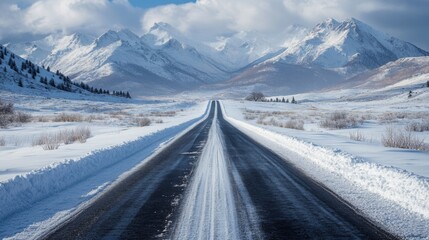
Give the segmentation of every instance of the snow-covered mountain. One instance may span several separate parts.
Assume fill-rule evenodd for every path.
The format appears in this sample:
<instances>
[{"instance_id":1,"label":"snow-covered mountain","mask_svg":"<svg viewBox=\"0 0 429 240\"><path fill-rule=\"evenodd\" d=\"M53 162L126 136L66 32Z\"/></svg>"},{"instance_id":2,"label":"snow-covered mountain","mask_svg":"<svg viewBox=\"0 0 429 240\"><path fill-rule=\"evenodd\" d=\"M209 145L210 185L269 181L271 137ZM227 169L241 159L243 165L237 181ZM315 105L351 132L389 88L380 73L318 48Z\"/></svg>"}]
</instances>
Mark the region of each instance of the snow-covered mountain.
<instances>
[{"instance_id":1,"label":"snow-covered mountain","mask_svg":"<svg viewBox=\"0 0 429 240\"><path fill-rule=\"evenodd\" d=\"M419 57L402 58L396 61L390 62L380 67L358 75L346 81L345 83L338 86L335 88L348 88L371 89L391 88L394 87L400 88L404 87L419 88L426 85L429 80L429 56Z\"/></svg>"},{"instance_id":2,"label":"snow-covered mountain","mask_svg":"<svg viewBox=\"0 0 429 240\"><path fill-rule=\"evenodd\" d=\"M22 44L11 44L7 46L41 65L49 66L54 70L59 70L72 77L74 81L89 83L97 87L102 87L108 85L112 88L124 89L131 92L135 95L146 94L157 94L168 93L226 79L229 77L228 68L200 52L187 42L182 43L186 38L174 39L174 30L163 24L155 25L152 30L141 38L127 29L115 31L110 30L96 38L81 34L74 34L60 38L50 36L38 42L26 43L42 53L35 55L36 51L26 47ZM169 37L160 35L168 29Z\"/></svg>"},{"instance_id":3,"label":"snow-covered mountain","mask_svg":"<svg viewBox=\"0 0 429 240\"><path fill-rule=\"evenodd\" d=\"M339 23L333 19L329 19L319 24L300 41L292 45L276 56L266 61L273 62L282 61L295 64L316 65L329 69L334 69L343 73L349 73L353 74L362 72L368 69L373 69L400 58L407 57L427 56L429 53L417 47L410 43L405 42L378 31L358 20L352 18Z\"/></svg>"},{"instance_id":4,"label":"snow-covered mountain","mask_svg":"<svg viewBox=\"0 0 429 240\"><path fill-rule=\"evenodd\" d=\"M350 77L404 57L427 56L429 53L411 44L382 33L355 19L351 18L343 22L338 22L333 19L326 20L307 32L300 27L293 31L297 33L293 41L289 41L287 46L273 46L256 34L242 32L229 36L223 36L210 43L203 43L190 38L166 23L156 23L144 36L139 36L128 30L110 30L97 37L80 33L64 36L54 34L33 42L8 44L8 48L40 65L50 66L52 70L59 70L69 76L75 81L81 81L96 86L129 91L134 95L149 95L168 94L184 90L243 86L247 88L262 87L271 92L287 91L287 93L295 93L334 85Z\"/></svg>"},{"instance_id":5,"label":"snow-covered mountain","mask_svg":"<svg viewBox=\"0 0 429 240\"><path fill-rule=\"evenodd\" d=\"M274 48L266 41L255 36L250 33L242 31L231 36L224 36L220 37L213 42L207 43L199 42L189 38L177 30L167 23L156 23L142 38L148 45L161 50L166 50L165 46L172 42L179 42L183 47L193 49L206 59L204 60L210 62L217 67L227 72L233 72L246 66L252 62L269 53L274 49L278 49L281 47ZM182 56L177 60L180 62L188 62L191 64L195 64L195 59L190 61Z\"/></svg>"}]
</instances>

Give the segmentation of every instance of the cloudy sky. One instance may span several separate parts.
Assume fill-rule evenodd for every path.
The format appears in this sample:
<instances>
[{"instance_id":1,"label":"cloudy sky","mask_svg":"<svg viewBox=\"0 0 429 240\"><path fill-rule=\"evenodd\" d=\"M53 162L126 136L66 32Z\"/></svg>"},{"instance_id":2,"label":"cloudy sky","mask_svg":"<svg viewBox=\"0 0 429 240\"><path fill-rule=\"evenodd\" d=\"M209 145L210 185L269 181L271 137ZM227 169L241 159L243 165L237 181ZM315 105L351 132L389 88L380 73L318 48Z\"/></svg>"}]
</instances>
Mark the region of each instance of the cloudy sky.
<instances>
[{"instance_id":1,"label":"cloudy sky","mask_svg":"<svg viewBox=\"0 0 429 240\"><path fill-rule=\"evenodd\" d=\"M78 31L96 34L100 34L110 28L129 28L140 35L146 31L156 22L167 22L192 38L205 41L211 41L220 36L226 36L242 31L252 32L264 36L271 41L278 43L289 37L291 26L301 26L310 28L319 22L331 17L339 20L354 17L378 29L429 50L429 0L270 0L198 0L194 1L186 0L0 0L0 42L35 38L52 33L70 33Z\"/></svg>"}]
</instances>

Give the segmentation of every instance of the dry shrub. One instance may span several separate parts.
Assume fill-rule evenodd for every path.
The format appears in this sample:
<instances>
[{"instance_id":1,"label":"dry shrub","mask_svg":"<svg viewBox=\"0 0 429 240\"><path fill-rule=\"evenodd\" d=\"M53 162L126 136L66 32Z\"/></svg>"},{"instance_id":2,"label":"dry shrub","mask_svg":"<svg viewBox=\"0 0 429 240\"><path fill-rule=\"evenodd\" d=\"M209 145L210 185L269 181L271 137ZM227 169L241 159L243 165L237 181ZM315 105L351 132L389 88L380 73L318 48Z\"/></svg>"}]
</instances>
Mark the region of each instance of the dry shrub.
<instances>
[{"instance_id":1,"label":"dry shrub","mask_svg":"<svg viewBox=\"0 0 429 240\"><path fill-rule=\"evenodd\" d=\"M37 146L41 145L44 150L54 150L59 148L62 143L67 144L71 144L75 142L85 143L87 139L91 137L91 130L87 127L79 127L69 130L62 130L56 133L46 134L41 135L41 136L33 141L33 146Z\"/></svg>"},{"instance_id":2,"label":"dry shrub","mask_svg":"<svg viewBox=\"0 0 429 240\"><path fill-rule=\"evenodd\" d=\"M383 113L380 117L379 115L379 121L384 122L382 123L387 123L396 122L398 120L406 118L406 113L398 112L385 112L387 113Z\"/></svg>"},{"instance_id":3,"label":"dry shrub","mask_svg":"<svg viewBox=\"0 0 429 240\"><path fill-rule=\"evenodd\" d=\"M264 120L264 118L259 118L257 121L258 124L264 125L268 125L277 127L295 129L300 130L304 130L304 122L296 120L289 120L285 122L279 121L274 118L270 118L270 120Z\"/></svg>"},{"instance_id":4,"label":"dry shrub","mask_svg":"<svg viewBox=\"0 0 429 240\"><path fill-rule=\"evenodd\" d=\"M135 119L135 121L136 125L140 127L149 126L151 124L151 120L149 118L143 117L145 118L139 118Z\"/></svg>"},{"instance_id":5,"label":"dry shrub","mask_svg":"<svg viewBox=\"0 0 429 240\"><path fill-rule=\"evenodd\" d=\"M328 116L323 120L320 122L320 126L325 128L334 129L343 129L355 127L363 123L363 119L358 119L356 116L348 114L347 112L341 111L335 111Z\"/></svg>"},{"instance_id":6,"label":"dry shrub","mask_svg":"<svg viewBox=\"0 0 429 240\"><path fill-rule=\"evenodd\" d=\"M285 123L284 123L283 127L286 128L294 129L299 130L304 130L304 122L302 121L294 120L290 120Z\"/></svg>"},{"instance_id":7,"label":"dry shrub","mask_svg":"<svg viewBox=\"0 0 429 240\"><path fill-rule=\"evenodd\" d=\"M44 150L53 150L58 149L61 143L61 141L58 135L59 134L42 134L40 137L33 141L33 146L36 146L41 145Z\"/></svg>"},{"instance_id":8,"label":"dry shrub","mask_svg":"<svg viewBox=\"0 0 429 240\"><path fill-rule=\"evenodd\" d=\"M14 112L14 107L12 103L6 103L0 100L0 115L9 114L13 114Z\"/></svg>"},{"instance_id":9,"label":"dry shrub","mask_svg":"<svg viewBox=\"0 0 429 240\"><path fill-rule=\"evenodd\" d=\"M130 116L131 114L127 112L120 110L122 111L115 111L108 113L112 116Z\"/></svg>"},{"instance_id":10,"label":"dry shrub","mask_svg":"<svg viewBox=\"0 0 429 240\"><path fill-rule=\"evenodd\" d=\"M151 114L149 115L156 117L173 117L177 114L176 113L175 111L166 111L164 112L151 112Z\"/></svg>"},{"instance_id":11,"label":"dry shrub","mask_svg":"<svg viewBox=\"0 0 429 240\"><path fill-rule=\"evenodd\" d=\"M96 115L92 114L90 115L86 117L85 116L85 121L87 122L91 122L95 121L104 120L105 118L101 115Z\"/></svg>"},{"instance_id":12,"label":"dry shrub","mask_svg":"<svg viewBox=\"0 0 429 240\"><path fill-rule=\"evenodd\" d=\"M27 123L31 121L32 117L30 114L25 113L21 112L17 112L15 115L15 122L22 123Z\"/></svg>"},{"instance_id":13,"label":"dry shrub","mask_svg":"<svg viewBox=\"0 0 429 240\"><path fill-rule=\"evenodd\" d=\"M410 123L406 126L406 130L409 131L420 132L429 131L429 120L423 120L419 122L414 122Z\"/></svg>"},{"instance_id":14,"label":"dry shrub","mask_svg":"<svg viewBox=\"0 0 429 240\"><path fill-rule=\"evenodd\" d=\"M68 130L64 130L59 132L59 138L66 144L71 144L75 142L85 143L87 139L91 137L91 132L89 128L87 127L77 127L76 129Z\"/></svg>"},{"instance_id":15,"label":"dry shrub","mask_svg":"<svg viewBox=\"0 0 429 240\"><path fill-rule=\"evenodd\" d=\"M35 121L40 122L49 122L50 120L51 119L47 116L42 115L35 117Z\"/></svg>"},{"instance_id":16,"label":"dry shrub","mask_svg":"<svg viewBox=\"0 0 429 240\"><path fill-rule=\"evenodd\" d=\"M395 129L391 126L390 126L386 128L385 132L382 136L381 143L386 147L391 147L407 149L412 149L416 150L427 151L429 150L429 146L428 145L424 143L424 139L420 138L413 133L413 132L401 129Z\"/></svg>"},{"instance_id":17,"label":"dry shrub","mask_svg":"<svg viewBox=\"0 0 429 240\"><path fill-rule=\"evenodd\" d=\"M0 100L0 128L5 128L9 126L9 125L16 124L27 123L31 121L31 115L23 112L15 111L14 107L12 103L5 103Z\"/></svg>"},{"instance_id":18,"label":"dry shrub","mask_svg":"<svg viewBox=\"0 0 429 240\"><path fill-rule=\"evenodd\" d=\"M354 131L356 132L351 132L350 131L349 136L351 140L360 141L366 141L366 137L359 131Z\"/></svg>"},{"instance_id":19,"label":"dry shrub","mask_svg":"<svg viewBox=\"0 0 429 240\"><path fill-rule=\"evenodd\" d=\"M82 122L83 120L83 116L81 114L73 113L61 113L54 117L53 121L56 122Z\"/></svg>"}]
</instances>

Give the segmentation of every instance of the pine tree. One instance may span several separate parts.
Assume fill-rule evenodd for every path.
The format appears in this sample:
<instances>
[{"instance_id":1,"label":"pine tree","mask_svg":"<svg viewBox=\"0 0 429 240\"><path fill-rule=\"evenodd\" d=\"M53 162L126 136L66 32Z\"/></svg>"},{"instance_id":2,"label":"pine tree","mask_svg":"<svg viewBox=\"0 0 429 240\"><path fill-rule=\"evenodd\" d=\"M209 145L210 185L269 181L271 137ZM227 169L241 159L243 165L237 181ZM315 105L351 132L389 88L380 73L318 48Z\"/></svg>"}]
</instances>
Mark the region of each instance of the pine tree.
<instances>
[{"instance_id":1,"label":"pine tree","mask_svg":"<svg viewBox=\"0 0 429 240\"><path fill-rule=\"evenodd\" d=\"M7 71L6 65L3 70L4 72L8 72Z\"/></svg>"},{"instance_id":2,"label":"pine tree","mask_svg":"<svg viewBox=\"0 0 429 240\"><path fill-rule=\"evenodd\" d=\"M49 72L50 72L50 67L48 66L46 70Z\"/></svg>"},{"instance_id":3,"label":"pine tree","mask_svg":"<svg viewBox=\"0 0 429 240\"><path fill-rule=\"evenodd\" d=\"M56 86L55 83L54 79L50 79L49 84L50 85L54 87Z\"/></svg>"},{"instance_id":4,"label":"pine tree","mask_svg":"<svg viewBox=\"0 0 429 240\"><path fill-rule=\"evenodd\" d=\"M284 96L282 99L283 104L284 103L286 102Z\"/></svg>"},{"instance_id":5,"label":"pine tree","mask_svg":"<svg viewBox=\"0 0 429 240\"><path fill-rule=\"evenodd\" d=\"M291 103L294 104L296 104L297 103L295 99L294 98L293 96Z\"/></svg>"},{"instance_id":6,"label":"pine tree","mask_svg":"<svg viewBox=\"0 0 429 240\"><path fill-rule=\"evenodd\" d=\"M23 83L21 78L20 77L18 84L19 87L23 87Z\"/></svg>"},{"instance_id":7,"label":"pine tree","mask_svg":"<svg viewBox=\"0 0 429 240\"><path fill-rule=\"evenodd\" d=\"M429 81L427 81L426 86L427 87L429 87Z\"/></svg>"},{"instance_id":8,"label":"pine tree","mask_svg":"<svg viewBox=\"0 0 429 240\"><path fill-rule=\"evenodd\" d=\"M289 103L289 99L286 99L286 103Z\"/></svg>"},{"instance_id":9,"label":"pine tree","mask_svg":"<svg viewBox=\"0 0 429 240\"><path fill-rule=\"evenodd\" d=\"M132 99L131 98L130 93L128 91L126 94L126 98Z\"/></svg>"}]
</instances>

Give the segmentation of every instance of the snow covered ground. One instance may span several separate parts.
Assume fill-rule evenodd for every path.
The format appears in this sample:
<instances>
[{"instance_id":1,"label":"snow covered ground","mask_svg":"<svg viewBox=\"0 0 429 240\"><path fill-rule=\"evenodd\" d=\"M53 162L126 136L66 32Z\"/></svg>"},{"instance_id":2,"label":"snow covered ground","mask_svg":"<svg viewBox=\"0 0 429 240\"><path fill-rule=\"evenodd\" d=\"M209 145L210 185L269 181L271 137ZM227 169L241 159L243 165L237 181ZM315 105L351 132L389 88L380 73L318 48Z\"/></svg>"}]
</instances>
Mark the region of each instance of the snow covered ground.
<instances>
[{"instance_id":1,"label":"snow covered ground","mask_svg":"<svg viewBox=\"0 0 429 240\"><path fill-rule=\"evenodd\" d=\"M429 203L429 152L396 148L384 147L381 141L386 132L386 128L391 127L395 132L407 128L411 123L429 122L429 106L427 102L429 88L421 88L409 99L406 89L403 94L392 94L392 90L385 90L385 95L374 94L367 90L345 90L322 93L294 95L299 104L223 100L222 105L228 121L261 143L288 159L305 172L357 207L359 211L387 227L392 232L410 239L429 239ZM355 120L355 125L340 129L331 129L323 126L322 122L329 118L335 112L345 113L348 121ZM427 145L429 141L429 131L411 133ZM283 96L290 101L292 96Z\"/></svg>"},{"instance_id":2,"label":"snow covered ground","mask_svg":"<svg viewBox=\"0 0 429 240\"><path fill-rule=\"evenodd\" d=\"M207 102L189 101L151 101L135 100L120 102L107 102L94 100L58 99L15 94L2 91L1 100L14 103L16 110L32 114L32 121L18 126L12 126L0 130L0 139L4 139L5 145L0 147L0 216L0 238L10 237L18 233L15 238L27 239L71 212L80 204L87 201L112 184L115 180L153 154L182 132L202 119L207 109ZM62 132L83 127L89 129L92 135L84 142L60 143L55 150L45 150L43 145L34 145L41 137L57 135ZM63 113L77 120L72 122L59 120ZM138 126L145 123L143 119L149 119L152 123L148 126ZM30 211L20 211L31 205Z\"/></svg>"}]
</instances>

